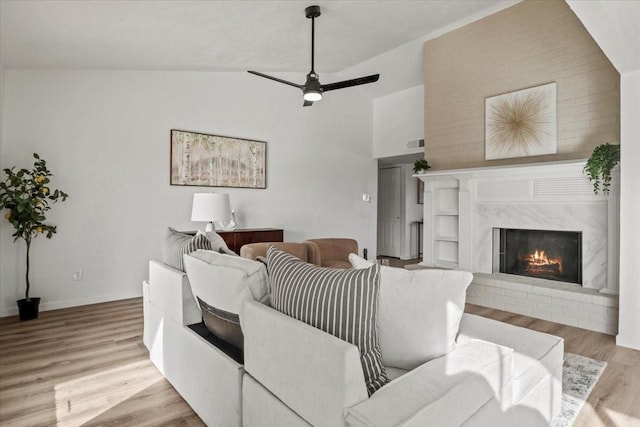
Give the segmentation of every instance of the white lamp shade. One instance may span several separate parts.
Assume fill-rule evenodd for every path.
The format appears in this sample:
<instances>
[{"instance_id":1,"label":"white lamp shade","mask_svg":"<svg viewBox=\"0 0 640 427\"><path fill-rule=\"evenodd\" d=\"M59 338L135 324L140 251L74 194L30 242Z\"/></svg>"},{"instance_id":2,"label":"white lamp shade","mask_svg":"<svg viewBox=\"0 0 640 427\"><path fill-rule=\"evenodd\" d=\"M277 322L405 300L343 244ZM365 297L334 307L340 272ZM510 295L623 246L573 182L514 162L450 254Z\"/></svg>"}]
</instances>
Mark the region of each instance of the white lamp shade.
<instances>
[{"instance_id":1,"label":"white lamp shade","mask_svg":"<svg viewBox=\"0 0 640 427\"><path fill-rule=\"evenodd\" d=\"M227 221L231 219L231 214L230 199L228 194L218 193L195 193L193 197L192 213L191 218L192 221L204 221L208 222L219 221Z\"/></svg>"}]
</instances>

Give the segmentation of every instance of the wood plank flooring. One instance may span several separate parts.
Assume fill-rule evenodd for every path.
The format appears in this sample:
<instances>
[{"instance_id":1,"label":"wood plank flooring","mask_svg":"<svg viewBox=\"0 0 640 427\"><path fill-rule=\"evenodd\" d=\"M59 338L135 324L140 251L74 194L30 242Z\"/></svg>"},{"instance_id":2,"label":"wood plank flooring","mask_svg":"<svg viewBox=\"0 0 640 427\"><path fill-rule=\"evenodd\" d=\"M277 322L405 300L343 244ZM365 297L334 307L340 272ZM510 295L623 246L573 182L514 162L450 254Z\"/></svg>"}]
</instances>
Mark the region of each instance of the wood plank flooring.
<instances>
[{"instance_id":1,"label":"wood plank flooring","mask_svg":"<svg viewBox=\"0 0 640 427\"><path fill-rule=\"evenodd\" d=\"M149 361L148 352L142 342L143 323L141 298L126 300L60 310L42 312L37 320L20 322L16 316L0 319L0 426L57 426L64 427L89 426L204 426L202 422Z\"/></svg>"},{"instance_id":2,"label":"wood plank flooring","mask_svg":"<svg viewBox=\"0 0 640 427\"><path fill-rule=\"evenodd\" d=\"M0 318L0 426L188 426L203 426L202 422L148 360L148 353L142 342L142 302L140 298L40 313L39 319L21 323L16 317ZM579 416L575 426L640 426L640 352L615 346L615 339L611 336L491 309L468 305L469 312L564 337L566 351L606 361L608 366Z\"/></svg>"}]
</instances>

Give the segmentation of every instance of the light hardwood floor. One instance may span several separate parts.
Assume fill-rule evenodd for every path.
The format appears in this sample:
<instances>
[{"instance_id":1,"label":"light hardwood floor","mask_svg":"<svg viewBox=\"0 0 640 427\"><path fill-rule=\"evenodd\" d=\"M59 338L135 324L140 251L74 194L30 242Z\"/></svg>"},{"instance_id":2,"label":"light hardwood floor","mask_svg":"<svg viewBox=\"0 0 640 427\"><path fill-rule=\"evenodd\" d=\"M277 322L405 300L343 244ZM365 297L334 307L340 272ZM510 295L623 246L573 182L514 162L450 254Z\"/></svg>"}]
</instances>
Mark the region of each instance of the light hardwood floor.
<instances>
[{"instance_id":1,"label":"light hardwood floor","mask_svg":"<svg viewBox=\"0 0 640 427\"><path fill-rule=\"evenodd\" d=\"M40 313L38 320L21 322L14 317L0 319L0 426L203 426L201 421L148 360L148 353L142 342L142 300L133 299ZM608 366L579 416L575 426L640 426L640 352L615 346L615 341L611 336L491 309L469 305L466 311L564 337L566 351L606 361Z\"/></svg>"},{"instance_id":2,"label":"light hardwood floor","mask_svg":"<svg viewBox=\"0 0 640 427\"><path fill-rule=\"evenodd\" d=\"M16 317L0 318L0 426L6 426L170 426L204 426L202 422L149 361L148 352L142 342L143 319L141 298L132 299L88 306L44 312L35 320L20 322Z\"/></svg>"}]
</instances>

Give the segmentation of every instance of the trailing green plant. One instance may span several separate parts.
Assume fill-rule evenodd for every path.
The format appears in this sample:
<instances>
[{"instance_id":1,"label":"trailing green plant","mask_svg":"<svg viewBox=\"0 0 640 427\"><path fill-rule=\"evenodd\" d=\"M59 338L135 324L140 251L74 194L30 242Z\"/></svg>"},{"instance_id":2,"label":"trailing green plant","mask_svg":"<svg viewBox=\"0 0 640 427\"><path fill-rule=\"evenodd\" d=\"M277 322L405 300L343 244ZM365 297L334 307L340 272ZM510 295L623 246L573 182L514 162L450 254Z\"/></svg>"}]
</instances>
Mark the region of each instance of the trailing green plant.
<instances>
[{"instance_id":1,"label":"trailing green plant","mask_svg":"<svg viewBox=\"0 0 640 427\"><path fill-rule=\"evenodd\" d=\"M608 194L611 181L611 171L620 162L620 146L611 144L603 144L596 147L587 162L583 170L593 185L594 193L597 194L601 191L606 194Z\"/></svg>"},{"instance_id":2,"label":"trailing green plant","mask_svg":"<svg viewBox=\"0 0 640 427\"><path fill-rule=\"evenodd\" d=\"M419 173L421 170L426 171L432 167L428 165L428 161L425 159L418 159L414 162L413 171L415 173Z\"/></svg>"},{"instance_id":3,"label":"trailing green plant","mask_svg":"<svg viewBox=\"0 0 640 427\"><path fill-rule=\"evenodd\" d=\"M51 209L50 205L59 201L65 201L69 195L57 189L52 191L48 186L53 175L47 168L45 160L40 158L37 153L33 153L35 160L32 171L22 168L16 172L14 167L3 169L5 177L0 183L0 209L8 209L5 217L16 230L13 234L14 240L23 239L27 245L26 260L26 286L25 299L29 300L29 292L30 288L29 273L30 261L29 256L32 239L42 234L50 239L56 232L56 226L45 224L47 211Z\"/></svg>"}]
</instances>

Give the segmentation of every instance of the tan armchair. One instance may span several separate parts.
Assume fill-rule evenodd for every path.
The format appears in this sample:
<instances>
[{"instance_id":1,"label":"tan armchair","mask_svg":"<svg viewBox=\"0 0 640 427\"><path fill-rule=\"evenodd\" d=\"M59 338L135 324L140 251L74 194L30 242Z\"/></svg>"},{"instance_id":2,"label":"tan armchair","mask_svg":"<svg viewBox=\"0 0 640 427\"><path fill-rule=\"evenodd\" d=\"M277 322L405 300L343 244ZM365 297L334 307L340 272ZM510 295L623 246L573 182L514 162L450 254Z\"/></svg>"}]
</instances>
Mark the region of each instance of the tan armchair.
<instances>
[{"instance_id":1,"label":"tan armchair","mask_svg":"<svg viewBox=\"0 0 640 427\"><path fill-rule=\"evenodd\" d=\"M348 257L350 253L358 254L358 244L356 240L347 238L322 238L318 239L309 239L303 243L310 243L316 246L320 257L320 265L324 267L337 268L351 268L351 264L349 261Z\"/></svg>"},{"instance_id":2,"label":"tan armchair","mask_svg":"<svg viewBox=\"0 0 640 427\"><path fill-rule=\"evenodd\" d=\"M258 256L266 257L267 250L270 245L299 258L303 261L320 266L321 259L317 245L305 242L301 243L291 242L262 242L243 245L240 250L240 256L255 260Z\"/></svg>"}]
</instances>

